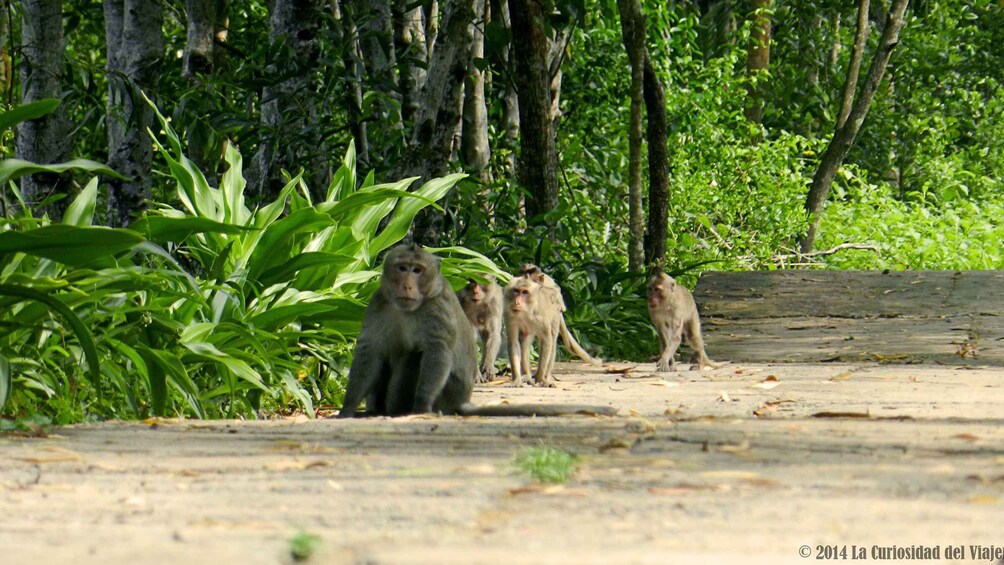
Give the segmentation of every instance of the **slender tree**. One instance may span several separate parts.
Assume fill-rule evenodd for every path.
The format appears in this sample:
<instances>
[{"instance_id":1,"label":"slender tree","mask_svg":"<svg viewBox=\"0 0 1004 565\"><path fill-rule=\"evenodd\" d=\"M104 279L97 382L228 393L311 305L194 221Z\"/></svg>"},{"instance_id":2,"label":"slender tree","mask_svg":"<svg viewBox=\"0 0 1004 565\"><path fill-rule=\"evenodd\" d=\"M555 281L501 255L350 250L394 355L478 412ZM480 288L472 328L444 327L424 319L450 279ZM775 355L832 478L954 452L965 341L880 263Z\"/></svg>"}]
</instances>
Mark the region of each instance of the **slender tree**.
<instances>
[{"instance_id":1,"label":"slender tree","mask_svg":"<svg viewBox=\"0 0 1004 565\"><path fill-rule=\"evenodd\" d=\"M520 150L517 168L519 181L527 191L525 210L528 220L532 221L557 207L558 201L558 163L553 126L550 110L551 106L549 71L547 62L548 40L545 34L543 4L541 0L509 0L509 6L513 39L512 53L514 64L514 79L519 106Z\"/></svg>"},{"instance_id":2,"label":"slender tree","mask_svg":"<svg viewBox=\"0 0 1004 565\"><path fill-rule=\"evenodd\" d=\"M294 173L303 168L307 182L315 197L322 197L328 181L327 167L328 157L324 142L324 132L319 129L319 109L315 69L320 56L320 31L322 23L322 0L275 0L269 18L273 60L269 68L271 77L279 77L279 81L262 88L261 118L265 133L248 168L248 193L257 197L271 198L283 184L281 169ZM295 146L307 149L296 155L287 150L291 140L296 140Z\"/></svg>"},{"instance_id":3,"label":"slender tree","mask_svg":"<svg viewBox=\"0 0 1004 565\"><path fill-rule=\"evenodd\" d=\"M904 16L909 0L894 0L886 17L885 26L873 57L865 83L861 87L844 123L836 126L833 136L824 153L815 173L804 207L809 217L809 229L800 242L801 253L808 253L812 251L822 212L829 191L838 170L853 144L881 82L889 60L899 40L899 33L905 23ZM868 10L868 0L860 0L859 12ZM852 77L852 69L848 68L848 83ZM845 88L845 93L850 89Z\"/></svg>"},{"instance_id":4,"label":"slender tree","mask_svg":"<svg viewBox=\"0 0 1004 565\"><path fill-rule=\"evenodd\" d=\"M64 45L62 23L62 0L23 0L21 49L23 58L21 70L22 92L22 103L28 103L47 98L59 98L62 90ZM15 151L18 158L37 163L46 164L66 161L71 156L72 142L69 123L65 109L61 105L52 113L44 117L23 122L18 125L15 143ZM36 204L49 196L64 194L69 178L54 174L35 174L19 179L21 193L29 204ZM58 202L44 210L54 216L60 216L64 206L64 202Z\"/></svg>"},{"instance_id":5,"label":"slender tree","mask_svg":"<svg viewBox=\"0 0 1004 565\"><path fill-rule=\"evenodd\" d=\"M756 124L762 123L764 107L763 92L763 82L766 78L766 72L769 66L771 33L771 13L773 0L752 0L752 19L753 23L750 38L750 46L747 59L747 73L749 80L747 88L747 97L744 113L747 119Z\"/></svg>"},{"instance_id":6,"label":"slender tree","mask_svg":"<svg viewBox=\"0 0 1004 565\"><path fill-rule=\"evenodd\" d=\"M644 218L641 171L642 165L644 85L644 63L646 55L646 27L645 20L639 0L618 0L623 41L628 55L631 73L631 97L630 116L628 124L629 148L629 225L629 239L628 248L629 270L633 272L640 272L644 264Z\"/></svg>"},{"instance_id":7,"label":"slender tree","mask_svg":"<svg viewBox=\"0 0 1004 565\"><path fill-rule=\"evenodd\" d=\"M186 22L187 34L184 52L183 75L189 78L194 78L198 75L211 73L214 66L214 43L216 27L216 0L186 0Z\"/></svg>"},{"instance_id":8,"label":"slender tree","mask_svg":"<svg viewBox=\"0 0 1004 565\"><path fill-rule=\"evenodd\" d=\"M464 83L464 93L461 148L461 154L466 165L473 169L482 182L491 182L490 161L490 151L488 135L488 115L485 97L485 75L479 67L478 62L484 59L484 32L476 31L472 38L471 62ZM481 24L486 21L488 8L487 4L482 8L486 11L477 17Z\"/></svg>"},{"instance_id":9,"label":"slender tree","mask_svg":"<svg viewBox=\"0 0 1004 565\"><path fill-rule=\"evenodd\" d=\"M409 0L394 0L392 5L394 36L395 59L397 63L397 78L401 101L401 111L402 121L407 124L412 123L416 113L421 88L426 79L429 52L426 45L425 28L426 16L421 6L416 6Z\"/></svg>"},{"instance_id":10,"label":"slender tree","mask_svg":"<svg viewBox=\"0 0 1004 565\"><path fill-rule=\"evenodd\" d=\"M148 133L154 122L153 113L138 94L140 90L152 94L162 67L164 44L162 33L162 3L158 0L104 0L104 9L107 47L108 95L107 125L110 167L128 177L128 181L109 181L108 220L112 226L128 225L133 214L143 209L151 191L152 142Z\"/></svg>"},{"instance_id":11,"label":"slender tree","mask_svg":"<svg viewBox=\"0 0 1004 565\"><path fill-rule=\"evenodd\" d=\"M651 265L664 263L668 230L669 186L668 152L667 145L668 133L665 94L650 56L646 53L644 61L644 95L647 112L647 126L649 181L648 218L645 245L646 262Z\"/></svg>"}]
</instances>

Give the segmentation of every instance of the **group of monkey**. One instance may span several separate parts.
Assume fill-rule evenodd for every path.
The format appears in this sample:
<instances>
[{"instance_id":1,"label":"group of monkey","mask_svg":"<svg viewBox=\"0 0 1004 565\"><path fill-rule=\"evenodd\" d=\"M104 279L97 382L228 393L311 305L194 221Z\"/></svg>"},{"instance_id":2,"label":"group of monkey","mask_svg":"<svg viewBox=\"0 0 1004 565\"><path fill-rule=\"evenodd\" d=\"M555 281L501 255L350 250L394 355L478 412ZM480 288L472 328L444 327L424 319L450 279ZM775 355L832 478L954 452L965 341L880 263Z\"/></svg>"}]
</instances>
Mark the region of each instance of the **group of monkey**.
<instances>
[{"instance_id":1,"label":"group of monkey","mask_svg":"<svg viewBox=\"0 0 1004 565\"><path fill-rule=\"evenodd\" d=\"M379 287L366 310L349 375L340 417L356 416L360 402L365 401L365 414L394 416L429 413L488 416L551 416L577 413L614 415L618 410L612 406L540 404L477 406L470 402L474 384L495 379L495 361L501 348L504 322L513 386L522 386L530 375L530 346L535 336L540 344L538 366L532 378L535 386L554 387L553 369L559 335L568 349L585 361L597 365L601 362L588 354L573 338L564 321L565 304L558 284L534 264L525 264L503 289L490 277L472 281L456 294L440 271L440 259L413 244L395 246L385 256ZM698 368L719 366L705 354L696 305L690 293L667 274L658 273L648 283L648 310L660 339L659 371L676 370L675 353L684 338L695 352ZM478 365L476 335L483 341L482 362Z\"/></svg>"}]
</instances>

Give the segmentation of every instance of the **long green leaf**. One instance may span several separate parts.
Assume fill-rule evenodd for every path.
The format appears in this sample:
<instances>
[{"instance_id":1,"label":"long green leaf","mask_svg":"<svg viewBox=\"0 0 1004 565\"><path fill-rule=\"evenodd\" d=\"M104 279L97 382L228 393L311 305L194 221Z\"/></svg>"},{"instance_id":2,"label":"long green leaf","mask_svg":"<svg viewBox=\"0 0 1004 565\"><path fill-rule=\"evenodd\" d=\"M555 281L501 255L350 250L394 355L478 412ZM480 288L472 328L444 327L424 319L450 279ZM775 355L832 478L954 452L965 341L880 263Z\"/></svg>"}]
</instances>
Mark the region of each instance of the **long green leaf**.
<instances>
[{"instance_id":1,"label":"long green leaf","mask_svg":"<svg viewBox=\"0 0 1004 565\"><path fill-rule=\"evenodd\" d=\"M333 176L326 193L326 202L332 202L338 201L353 193L356 189L356 152L354 140L351 140L342 161L342 164Z\"/></svg>"},{"instance_id":2,"label":"long green leaf","mask_svg":"<svg viewBox=\"0 0 1004 565\"><path fill-rule=\"evenodd\" d=\"M0 186L6 185L8 181L27 175L41 172L62 173L68 170L83 170L88 172L102 174L122 180L128 179L105 165L86 159L75 159L64 163L45 165L38 164L18 159L7 159L0 162Z\"/></svg>"},{"instance_id":3,"label":"long green leaf","mask_svg":"<svg viewBox=\"0 0 1004 565\"><path fill-rule=\"evenodd\" d=\"M389 198L384 201L379 201L362 209L352 224L353 231L358 239L371 238L376 232L382 220L393 211L398 203L397 199ZM378 192L385 189L389 189L397 191L403 191L413 183L419 177L411 177L392 184L386 184L374 185L359 189L358 193L363 194L371 192Z\"/></svg>"},{"instance_id":4,"label":"long green leaf","mask_svg":"<svg viewBox=\"0 0 1004 565\"><path fill-rule=\"evenodd\" d=\"M69 206L64 214L62 222L64 224L84 227L92 225L96 202L98 183L98 178L94 176Z\"/></svg>"},{"instance_id":5,"label":"long green leaf","mask_svg":"<svg viewBox=\"0 0 1004 565\"><path fill-rule=\"evenodd\" d=\"M59 224L55 224L21 232L8 232L0 233L0 255L19 252L48 259L72 266L83 266L100 259L107 258L132 248L145 240L135 232L125 229L116 229L101 227L82 227Z\"/></svg>"},{"instance_id":6,"label":"long green leaf","mask_svg":"<svg viewBox=\"0 0 1004 565\"><path fill-rule=\"evenodd\" d=\"M257 280L264 271L287 260L291 254L294 239L301 236L305 237L334 223L328 215L319 213L313 208L303 208L271 224L265 229L248 262L248 277Z\"/></svg>"},{"instance_id":7,"label":"long green leaf","mask_svg":"<svg viewBox=\"0 0 1004 565\"><path fill-rule=\"evenodd\" d=\"M250 212L245 205L244 192L246 185L246 181L243 174L242 156L233 143L226 143L225 159L229 167L222 177L219 188L223 191L224 213L224 221L232 224L245 225L250 217Z\"/></svg>"},{"instance_id":8,"label":"long green leaf","mask_svg":"<svg viewBox=\"0 0 1004 565\"><path fill-rule=\"evenodd\" d=\"M59 98L47 98L18 106L10 110L4 112L0 112L0 133L1 133L21 122L36 119L47 115L56 109L61 102Z\"/></svg>"},{"instance_id":9,"label":"long green leaf","mask_svg":"<svg viewBox=\"0 0 1004 565\"><path fill-rule=\"evenodd\" d=\"M137 375L148 381L150 385L154 414L158 416L165 416L166 396L166 384L164 371L157 366L149 366L143 356L133 348L121 341L106 335L103 340L109 347L131 362L132 366L127 373L131 376ZM142 415L137 412L137 416Z\"/></svg>"},{"instance_id":10,"label":"long green leaf","mask_svg":"<svg viewBox=\"0 0 1004 565\"><path fill-rule=\"evenodd\" d=\"M88 372L91 382L100 395L100 371L99 358L93 335L74 312L55 297L43 293L31 288L5 284L0 286L0 295L11 296L35 301L44 304L61 315L65 321L76 335L86 358L88 367Z\"/></svg>"},{"instance_id":11,"label":"long green leaf","mask_svg":"<svg viewBox=\"0 0 1004 565\"><path fill-rule=\"evenodd\" d=\"M169 351L151 348L139 343L137 347L147 361L148 367L158 367L165 374L167 382L171 384L181 392L195 413L201 418L205 418L205 412L200 400L198 388L188 373L184 363L173 353Z\"/></svg>"},{"instance_id":12,"label":"long green leaf","mask_svg":"<svg viewBox=\"0 0 1004 565\"><path fill-rule=\"evenodd\" d=\"M365 310L364 306L353 300L338 298L307 302L299 302L291 304L272 307L265 311L251 317L249 321L256 330L273 331L295 321L308 321L322 323L326 326L337 321L348 321L350 328L358 330L358 326L361 322Z\"/></svg>"},{"instance_id":13,"label":"long green leaf","mask_svg":"<svg viewBox=\"0 0 1004 565\"><path fill-rule=\"evenodd\" d=\"M190 236L197 233L216 233L237 234L246 232L254 229L199 217L179 217L153 216L147 215L137 220L128 226L128 229L141 234L147 239L156 243L175 242L182 242Z\"/></svg>"},{"instance_id":14,"label":"long green leaf","mask_svg":"<svg viewBox=\"0 0 1004 565\"><path fill-rule=\"evenodd\" d=\"M265 287L288 280L301 270L317 267L326 267L335 273L355 262L354 258L339 254L322 252L308 252L298 254L281 265L267 270L261 274L259 281Z\"/></svg>"},{"instance_id":15,"label":"long green leaf","mask_svg":"<svg viewBox=\"0 0 1004 565\"><path fill-rule=\"evenodd\" d=\"M430 180L413 193L421 198L410 198L402 199L396 208L392 217L381 233L374 238L369 247L370 254L374 257L380 252L398 242L406 235L412 224L414 218L420 210L429 205L429 201L437 201L444 197L455 184L469 175L461 173L457 173Z\"/></svg>"},{"instance_id":16,"label":"long green leaf","mask_svg":"<svg viewBox=\"0 0 1004 565\"><path fill-rule=\"evenodd\" d=\"M220 364L226 368L230 373L266 392L271 393L269 387L264 383L260 374L243 361L225 353L209 342L193 342L184 344L185 347L191 351L194 357Z\"/></svg>"}]
</instances>

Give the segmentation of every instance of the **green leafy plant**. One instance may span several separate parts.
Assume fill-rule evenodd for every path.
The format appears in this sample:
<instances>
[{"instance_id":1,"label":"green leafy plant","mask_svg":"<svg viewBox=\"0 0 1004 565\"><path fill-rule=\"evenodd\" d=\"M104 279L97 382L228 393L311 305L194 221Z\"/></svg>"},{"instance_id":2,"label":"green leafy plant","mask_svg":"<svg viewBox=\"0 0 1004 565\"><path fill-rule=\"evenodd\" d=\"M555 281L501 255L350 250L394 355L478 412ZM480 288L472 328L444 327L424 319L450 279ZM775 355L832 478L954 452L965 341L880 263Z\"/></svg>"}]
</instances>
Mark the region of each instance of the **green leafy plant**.
<instances>
[{"instance_id":1,"label":"green leafy plant","mask_svg":"<svg viewBox=\"0 0 1004 565\"><path fill-rule=\"evenodd\" d=\"M516 457L514 461L515 466L530 475L532 479L539 482L554 483L565 483L574 472L577 462L576 456L561 449L545 446L530 448Z\"/></svg>"},{"instance_id":2,"label":"green leafy plant","mask_svg":"<svg viewBox=\"0 0 1004 565\"><path fill-rule=\"evenodd\" d=\"M319 535L309 533L301 529L293 536L288 541L290 555L294 561L300 562L309 560L316 552L322 541Z\"/></svg>"},{"instance_id":3,"label":"green leafy plant","mask_svg":"<svg viewBox=\"0 0 1004 565\"><path fill-rule=\"evenodd\" d=\"M368 296L376 286L379 273L373 268L379 254L405 237L416 214L445 196L464 175L448 175L408 191L415 178L378 185L371 174L360 182L355 173L355 155L351 144L321 202L314 202L300 174L291 177L276 199L251 209L245 201L241 154L231 144L224 155L228 167L214 187L184 153L180 139L158 112L165 142L157 146L176 186L177 207L162 202L125 229L91 227L99 187L96 178L75 197L60 224L32 217L0 227L0 409L17 419L39 411L50 413L57 424L89 417L141 417L146 415L247 416L297 409L313 416L317 402L336 401ZM485 257L460 247L443 248L444 267L459 283L468 271L498 271Z\"/></svg>"}]
</instances>

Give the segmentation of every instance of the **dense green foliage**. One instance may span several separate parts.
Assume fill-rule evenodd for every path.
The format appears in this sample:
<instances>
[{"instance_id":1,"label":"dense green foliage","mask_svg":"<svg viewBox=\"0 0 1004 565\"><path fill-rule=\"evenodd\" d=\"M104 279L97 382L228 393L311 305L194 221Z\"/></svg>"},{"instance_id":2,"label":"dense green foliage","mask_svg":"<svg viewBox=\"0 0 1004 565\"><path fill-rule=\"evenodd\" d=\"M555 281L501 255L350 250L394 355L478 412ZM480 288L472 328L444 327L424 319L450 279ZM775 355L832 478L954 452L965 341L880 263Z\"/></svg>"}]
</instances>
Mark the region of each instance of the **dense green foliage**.
<instances>
[{"instance_id":1,"label":"dense green foliage","mask_svg":"<svg viewBox=\"0 0 1004 565\"><path fill-rule=\"evenodd\" d=\"M583 344L610 359L644 359L658 347L644 307L644 273L627 273L627 123L630 76L614 0L589 0L579 17L551 23L574 26L562 68L561 117L556 129L563 183L553 230L528 227L521 208L522 192L506 163L514 149L503 133L502 88L488 89L493 182L484 185L450 174L409 192L414 178L377 185L407 148L393 120L399 108L374 84L365 84L363 118L369 126L369 161L357 162L343 102L352 55L334 32L323 38L316 73L323 117L309 131L266 131L260 120L261 89L303 69L280 68L283 59L270 50L266 4L257 0L233 5L228 55L211 76L183 79L179 54L184 47L184 2L168 1L164 25L168 57L153 99L168 116L161 121L152 209L127 229L103 229L105 191L93 174L114 175L106 169L103 28L90 3L65 2L68 76L63 105L71 114L77 159L44 170L77 171L80 187L66 216L59 222L5 209L0 229L0 404L3 415L21 419L37 415L59 421L166 414L207 417L302 410L340 401L340 386L365 302L375 286L377 253L403 238L418 210L437 203L446 211L444 231L456 246L440 250L448 276L457 284L471 272L512 271L529 259L543 266L565 288L569 325ZM824 251L849 242L863 248L805 257L795 252L797 238L805 231L804 196L832 131L854 32L854 4L820 1L775 3L763 125L749 123L743 112L749 78L745 71L749 26L745 3L711 3L647 2L648 46L666 91L671 189L667 269L692 287L704 269L771 269L797 266L849 269L999 269L1004 259L1004 12L996 0L913 2L884 83L831 192L815 247ZM327 156L335 173L326 191L307 190L312 171L292 171L278 199L245 203L242 160L268 139L298 163L309 163L320 148L305 141L320 139L347 152ZM8 103L0 117L0 147L9 158L12 126L52 110L51 101L29 106ZM40 167L8 158L0 164L0 189L6 203L18 203L17 178ZM508 81L491 52L496 30L490 30L485 66L499 87ZM17 100L16 83L5 100Z\"/></svg>"},{"instance_id":2,"label":"dense green foliage","mask_svg":"<svg viewBox=\"0 0 1004 565\"><path fill-rule=\"evenodd\" d=\"M178 136L161 117L168 144L159 148L175 183L180 209L163 204L123 230L92 226L98 183L94 179L75 199L60 225L22 211L0 234L0 396L4 412L18 418L37 414L63 424L91 417L140 417L177 414L201 417L240 416L298 410L313 414L317 402L338 402L347 354L358 332L364 308L361 298L372 294L379 273L372 268L379 253L405 236L416 213L443 197L465 175L459 174L432 180L411 192L406 190L416 179L376 185L372 174L358 182L351 146L322 202L311 203L309 191L299 176L291 178L278 199L252 210L245 205L241 155L231 147L226 156L228 168L214 188L183 153ZM446 275L492 270L488 260L462 249L442 249ZM32 166L6 162L13 175Z\"/></svg>"}]
</instances>

